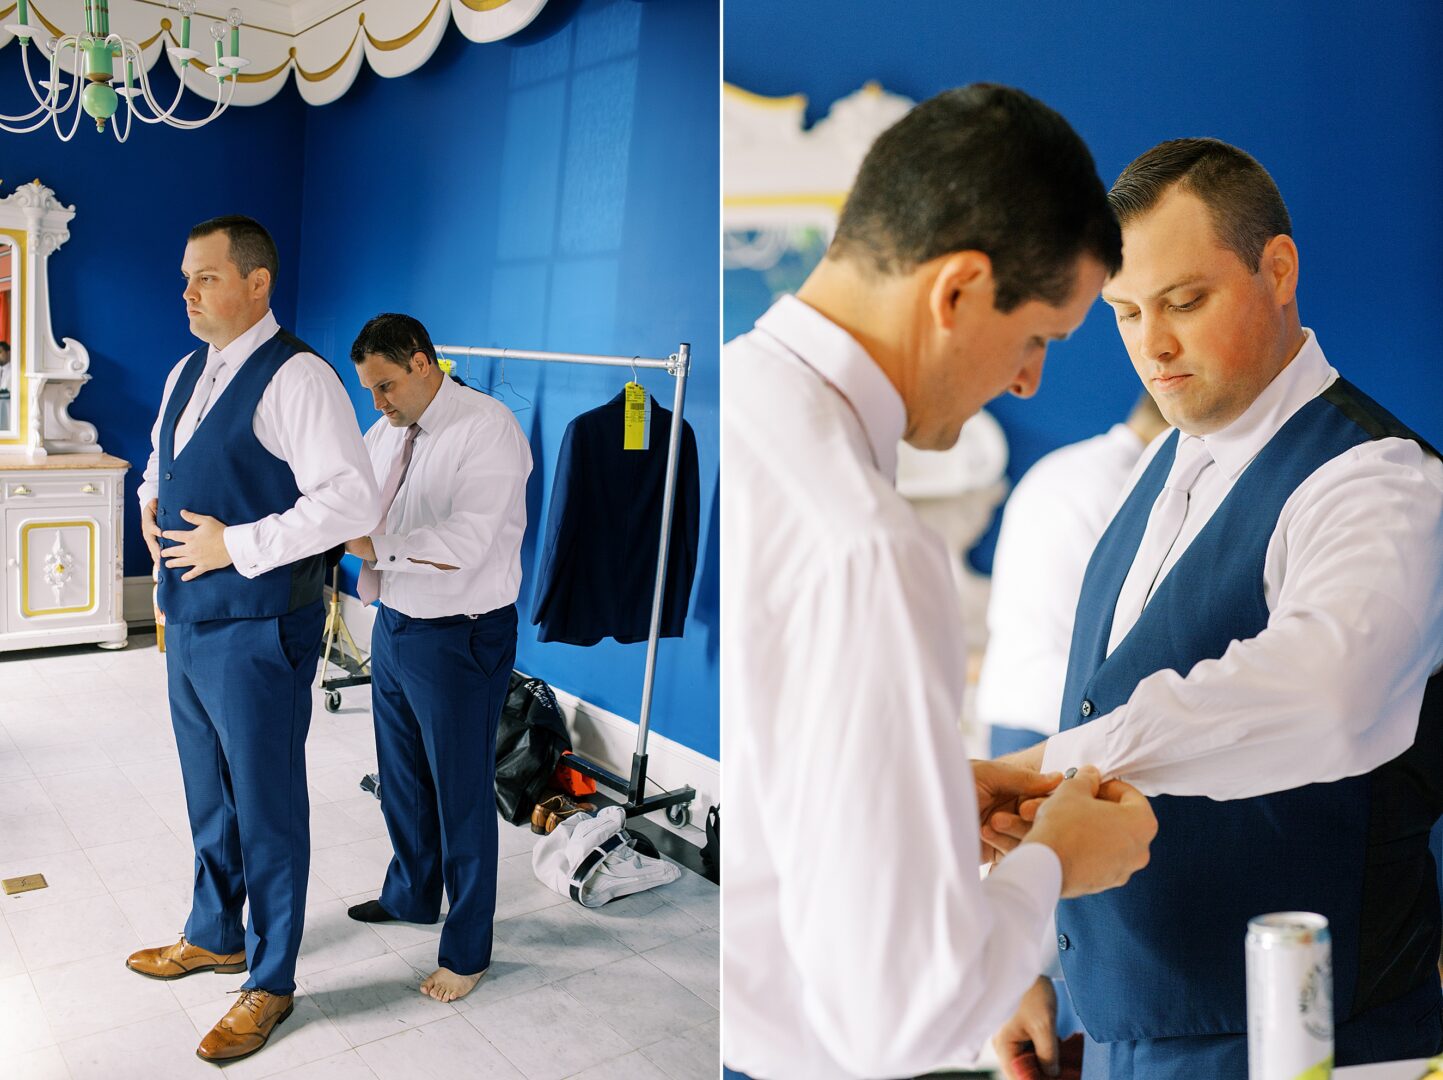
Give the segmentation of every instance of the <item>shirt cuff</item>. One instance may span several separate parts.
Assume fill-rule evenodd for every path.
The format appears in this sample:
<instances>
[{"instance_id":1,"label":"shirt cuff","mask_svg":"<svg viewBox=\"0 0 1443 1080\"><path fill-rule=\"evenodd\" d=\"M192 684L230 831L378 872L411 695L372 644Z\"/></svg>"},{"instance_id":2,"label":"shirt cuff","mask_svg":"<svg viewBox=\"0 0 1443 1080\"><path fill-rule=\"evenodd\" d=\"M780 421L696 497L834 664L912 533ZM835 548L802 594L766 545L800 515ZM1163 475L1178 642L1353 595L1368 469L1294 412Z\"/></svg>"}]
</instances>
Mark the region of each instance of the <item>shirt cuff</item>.
<instances>
[{"instance_id":1,"label":"shirt cuff","mask_svg":"<svg viewBox=\"0 0 1443 1080\"><path fill-rule=\"evenodd\" d=\"M376 554L375 569L383 571L404 568L397 565L403 561L404 537L398 534L381 534L371 533L370 538Z\"/></svg>"},{"instance_id":2,"label":"shirt cuff","mask_svg":"<svg viewBox=\"0 0 1443 1080\"><path fill-rule=\"evenodd\" d=\"M254 578L266 570L261 564L260 555L255 542L255 529L253 524L227 526L223 531L223 541L237 571L245 578Z\"/></svg>"},{"instance_id":3,"label":"shirt cuff","mask_svg":"<svg viewBox=\"0 0 1443 1080\"><path fill-rule=\"evenodd\" d=\"M1027 843L1020 845L993 867L987 879L989 888L1005 887L1038 906L1039 924L1045 923L1060 897L1062 882L1062 870L1059 856L1044 843Z\"/></svg>"},{"instance_id":4,"label":"shirt cuff","mask_svg":"<svg viewBox=\"0 0 1443 1080\"><path fill-rule=\"evenodd\" d=\"M1065 772L1069 769L1091 764L1096 766L1106 780L1109 776L1107 733L1110 718L1100 718L1094 721L1052 736L1046 741L1041 772Z\"/></svg>"},{"instance_id":5,"label":"shirt cuff","mask_svg":"<svg viewBox=\"0 0 1443 1080\"><path fill-rule=\"evenodd\" d=\"M137 495L139 503L142 508L150 501L158 498L158 483L147 483L143 482L138 489Z\"/></svg>"}]
</instances>

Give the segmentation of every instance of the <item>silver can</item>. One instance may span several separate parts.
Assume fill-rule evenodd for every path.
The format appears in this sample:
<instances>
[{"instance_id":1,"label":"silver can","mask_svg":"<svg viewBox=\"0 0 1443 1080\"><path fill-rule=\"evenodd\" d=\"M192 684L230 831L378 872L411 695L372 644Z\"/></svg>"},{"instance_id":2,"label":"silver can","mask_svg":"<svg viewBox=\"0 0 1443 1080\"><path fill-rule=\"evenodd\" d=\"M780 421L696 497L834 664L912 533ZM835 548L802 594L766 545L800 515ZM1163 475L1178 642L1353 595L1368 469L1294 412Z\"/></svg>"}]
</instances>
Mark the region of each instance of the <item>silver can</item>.
<instances>
[{"instance_id":1,"label":"silver can","mask_svg":"<svg viewBox=\"0 0 1443 1080\"><path fill-rule=\"evenodd\" d=\"M1306 912L1284 912L1259 916L1249 921L1246 942L1249 1080L1326 1080L1332 1076L1333 1052L1332 976L1330 934L1326 917Z\"/></svg>"}]
</instances>

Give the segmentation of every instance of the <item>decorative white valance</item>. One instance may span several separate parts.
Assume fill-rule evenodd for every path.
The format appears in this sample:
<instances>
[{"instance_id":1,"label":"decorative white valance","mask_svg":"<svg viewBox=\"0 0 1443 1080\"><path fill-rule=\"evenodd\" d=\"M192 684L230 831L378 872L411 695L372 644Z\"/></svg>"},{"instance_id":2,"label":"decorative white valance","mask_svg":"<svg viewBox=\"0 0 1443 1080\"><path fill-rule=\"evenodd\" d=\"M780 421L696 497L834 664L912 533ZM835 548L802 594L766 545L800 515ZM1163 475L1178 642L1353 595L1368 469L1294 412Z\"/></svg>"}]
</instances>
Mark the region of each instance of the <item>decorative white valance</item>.
<instances>
[{"instance_id":1,"label":"decorative white valance","mask_svg":"<svg viewBox=\"0 0 1443 1080\"><path fill-rule=\"evenodd\" d=\"M293 75L302 98L312 106L336 101L351 87L364 62L385 78L412 73L431 57L451 21L473 42L488 42L506 38L531 24L547 0L302 0L293 4L275 0L233 0L243 15L239 54L251 62L240 73L231 104L252 106L272 99ZM110 30L140 44L147 72L162 58L178 74L178 62L168 55L165 47L180 44L181 18L173 0L109 0ZM29 22L55 37L85 29L81 0L28 0ZM204 53L210 46L210 24L224 23L231 5L224 0L201 0L191 25L190 47ZM195 67L186 84L209 101L216 100L218 82L204 75L205 61L190 61ZM13 22L17 4L0 7L0 24ZM48 64L47 35L31 39ZM0 49L11 45L14 36L0 28Z\"/></svg>"}]
</instances>

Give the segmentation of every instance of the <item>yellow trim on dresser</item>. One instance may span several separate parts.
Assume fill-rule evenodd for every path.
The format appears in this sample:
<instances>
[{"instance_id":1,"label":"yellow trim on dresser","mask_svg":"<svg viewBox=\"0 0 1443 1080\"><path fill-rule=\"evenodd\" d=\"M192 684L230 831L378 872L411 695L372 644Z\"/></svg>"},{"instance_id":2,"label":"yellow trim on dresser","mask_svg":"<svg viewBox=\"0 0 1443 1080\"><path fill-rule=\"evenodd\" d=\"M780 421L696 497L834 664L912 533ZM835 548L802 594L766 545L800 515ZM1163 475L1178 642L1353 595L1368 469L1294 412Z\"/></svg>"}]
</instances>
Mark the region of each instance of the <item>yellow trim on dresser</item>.
<instances>
[{"instance_id":1,"label":"yellow trim on dresser","mask_svg":"<svg viewBox=\"0 0 1443 1080\"><path fill-rule=\"evenodd\" d=\"M28 617L68 614L95 611L99 553L98 542L98 525L93 519L72 521L38 521L25 523L20 529L20 561L19 565L22 615ZM89 532L89 548L91 571L88 581L88 601L86 605L66 608L31 609L29 605L28 578L29 560L28 535L31 530L41 528L58 529L84 526Z\"/></svg>"}]
</instances>

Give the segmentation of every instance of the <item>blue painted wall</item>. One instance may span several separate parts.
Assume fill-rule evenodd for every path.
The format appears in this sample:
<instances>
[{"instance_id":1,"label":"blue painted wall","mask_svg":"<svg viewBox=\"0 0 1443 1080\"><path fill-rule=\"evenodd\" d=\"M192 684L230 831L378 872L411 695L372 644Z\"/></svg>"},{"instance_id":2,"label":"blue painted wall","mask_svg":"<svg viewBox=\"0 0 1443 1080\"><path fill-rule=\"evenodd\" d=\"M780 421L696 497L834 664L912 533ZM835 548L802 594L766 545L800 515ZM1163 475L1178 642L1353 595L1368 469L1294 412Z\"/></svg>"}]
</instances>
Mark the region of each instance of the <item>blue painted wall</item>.
<instances>
[{"instance_id":1,"label":"blue painted wall","mask_svg":"<svg viewBox=\"0 0 1443 1080\"><path fill-rule=\"evenodd\" d=\"M37 177L75 210L68 241L49 259L52 323L56 338L74 337L90 351L92 381L81 391L70 414L96 424L104 451L133 463L126 480L125 574L149 574L150 560L141 537L135 493L150 450L150 434L167 374L176 361L200 344L189 333L183 304L180 265L189 228L197 222L224 213L245 213L265 223L277 242L281 263L272 305L283 324L294 324L301 217L300 164L290 149L303 143L305 110L297 94L289 90L261 107L232 109L211 125L193 132L135 124L125 145L84 126L65 144L48 128L25 135L0 134L0 196ZM23 74L18 46L0 50L0 111L12 116L22 111ZM158 64L151 76L155 94L168 102L177 85L167 66ZM186 116L204 115L197 100Z\"/></svg>"},{"instance_id":2,"label":"blue painted wall","mask_svg":"<svg viewBox=\"0 0 1443 1080\"><path fill-rule=\"evenodd\" d=\"M1060 111L1089 143L1106 182L1142 151L1167 138L1206 134L1246 148L1272 172L1289 206L1302 256L1300 311L1334 365L1436 445L1443 439L1443 386L1435 343L1438 299L1443 293L1443 206L1437 179L1443 172L1443 68L1435 60L1443 34L1443 7L1429 0L1391 1L1364 9L1352 4L1288 0L1267 4L1230 0L1188 10L1153 3L975 2L916 0L906 5L837 6L822 0L794 0L784 6L755 0L730 0L726 7L725 74L727 81L762 95L808 94L810 122L869 78L916 101L966 81L990 80L1020 86ZM1004 397L991 407L1009 435L1013 479L1051 448L1098 433L1125 414L1139 389L1106 307L1099 303L1071 343L1051 349L1042 390L1031 402ZM990 570L992 535L972 555L979 569Z\"/></svg>"},{"instance_id":3,"label":"blue painted wall","mask_svg":"<svg viewBox=\"0 0 1443 1080\"><path fill-rule=\"evenodd\" d=\"M52 261L55 330L90 347L95 378L72 411L98 425L105 448L134 462L127 500L126 574L149 572L133 498L166 372L193 345L182 314L179 265L188 226L217 212L249 212L273 230L282 254L276 315L331 360L348 380L363 429L376 418L346 356L364 320L381 310L406 310L425 321L438 342L584 352L665 356L686 340L693 348L685 415L698 435L702 489L700 560L685 637L660 643L652 729L713 758L719 756L717 627L718 179L718 19L716 5L702 0L552 0L532 27L503 42L477 46L452 28L427 66L401 79L382 79L365 68L348 96L323 108L305 107L290 87L265 107L240 109L198 133L140 130L123 148L84 130L68 145L50 135L0 136L0 176L8 186L38 175L78 210L70 241ZM570 418L612 397L628 377L609 369L507 364L505 397L531 438L536 466L530 493L518 666L621 716L637 718L646 646L606 642L589 649L536 642L529 616L537 553L559 441ZM640 380L669 407L675 382L664 373L645 373ZM0 50L0 90L12 84L18 70L18 49ZM501 372L476 362L468 374L483 386L500 381ZM0 110L14 112L18 101L0 96Z\"/></svg>"},{"instance_id":4,"label":"blue painted wall","mask_svg":"<svg viewBox=\"0 0 1443 1080\"><path fill-rule=\"evenodd\" d=\"M424 69L395 82L364 73L348 96L308 117L298 333L342 362L363 321L381 310L402 310L420 317L438 343L663 357L688 340L694 362L684 411L698 438L702 487L701 556L686 635L660 643L653 729L713 758L719 756L716 543L718 296L718 20L713 4L620 0L554 1L521 37L490 45L469 44L453 31ZM530 618L537 554L561 437L570 418L615 396L630 372L514 361L506 365L504 397L530 436L536 467L529 493L518 666L629 719L638 717L645 647L607 641L590 648L537 642ZM666 373L645 372L640 380L669 406L675 383ZM468 373L482 387L500 384L501 368L477 360ZM376 418L370 399L350 382L363 426Z\"/></svg>"}]
</instances>

